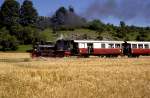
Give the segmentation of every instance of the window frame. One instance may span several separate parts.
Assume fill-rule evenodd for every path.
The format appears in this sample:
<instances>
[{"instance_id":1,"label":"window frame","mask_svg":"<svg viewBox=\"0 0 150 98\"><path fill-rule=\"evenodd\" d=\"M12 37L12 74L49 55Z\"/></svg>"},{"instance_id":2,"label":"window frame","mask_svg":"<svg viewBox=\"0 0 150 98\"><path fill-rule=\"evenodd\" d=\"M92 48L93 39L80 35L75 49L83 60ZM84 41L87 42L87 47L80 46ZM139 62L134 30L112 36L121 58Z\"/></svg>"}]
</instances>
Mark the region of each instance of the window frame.
<instances>
[{"instance_id":1,"label":"window frame","mask_svg":"<svg viewBox=\"0 0 150 98\"><path fill-rule=\"evenodd\" d=\"M113 43L109 43L108 46L108 48L115 48Z\"/></svg>"},{"instance_id":2,"label":"window frame","mask_svg":"<svg viewBox=\"0 0 150 98\"><path fill-rule=\"evenodd\" d=\"M115 46L114 44L115 48L121 48L121 44L115 44ZM118 45L120 46L117 46Z\"/></svg>"},{"instance_id":3,"label":"window frame","mask_svg":"<svg viewBox=\"0 0 150 98\"><path fill-rule=\"evenodd\" d=\"M150 48L149 44L145 44L144 45L144 49L148 49ZM145 45L149 46L146 48L146 46Z\"/></svg>"},{"instance_id":4,"label":"window frame","mask_svg":"<svg viewBox=\"0 0 150 98\"><path fill-rule=\"evenodd\" d=\"M101 44L101 47L102 48L106 48L106 44L104 43ZM102 47L103 46L104 44L104 47Z\"/></svg>"},{"instance_id":5,"label":"window frame","mask_svg":"<svg viewBox=\"0 0 150 98\"><path fill-rule=\"evenodd\" d=\"M141 49L143 49L143 47L144 49L143 44L138 44L138 48Z\"/></svg>"},{"instance_id":6,"label":"window frame","mask_svg":"<svg viewBox=\"0 0 150 98\"><path fill-rule=\"evenodd\" d=\"M132 48L135 49L139 48L138 47L138 44L132 44ZM133 46L136 45L136 47Z\"/></svg>"}]
</instances>

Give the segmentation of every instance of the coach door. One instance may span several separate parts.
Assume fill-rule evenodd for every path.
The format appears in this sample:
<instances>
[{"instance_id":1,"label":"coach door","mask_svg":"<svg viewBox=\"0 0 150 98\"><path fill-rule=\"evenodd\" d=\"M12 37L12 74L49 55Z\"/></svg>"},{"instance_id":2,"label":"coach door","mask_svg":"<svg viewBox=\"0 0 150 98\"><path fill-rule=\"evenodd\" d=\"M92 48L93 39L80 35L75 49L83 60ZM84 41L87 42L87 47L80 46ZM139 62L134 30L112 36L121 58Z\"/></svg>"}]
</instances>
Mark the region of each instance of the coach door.
<instances>
[{"instance_id":1,"label":"coach door","mask_svg":"<svg viewBox=\"0 0 150 98\"><path fill-rule=\"evenodd\" d=\"M131 44L130 44L126 42L122 44L122 52L125 56L126 55L130 56L131 54Z\"/></svg>"},{"instance_id":2,"label":"coach door","mask_svg":"<svg viewBox=\"0 0 150 98\"><path fill-rule=\"evenodd\" d=\"M93 54L93 43L87 43L88 54Z\"/></svg>"}]
</instances>

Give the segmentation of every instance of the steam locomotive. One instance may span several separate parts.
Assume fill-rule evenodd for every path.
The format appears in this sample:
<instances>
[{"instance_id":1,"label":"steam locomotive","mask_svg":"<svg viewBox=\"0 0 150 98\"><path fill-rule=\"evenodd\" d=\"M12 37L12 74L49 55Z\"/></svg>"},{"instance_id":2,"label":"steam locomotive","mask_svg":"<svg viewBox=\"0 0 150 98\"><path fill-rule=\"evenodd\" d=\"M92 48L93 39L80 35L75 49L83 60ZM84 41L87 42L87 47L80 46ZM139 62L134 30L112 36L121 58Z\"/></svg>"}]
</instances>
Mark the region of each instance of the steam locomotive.
<instances>
[{"instance_id":1,"label":"steam locomotive","mask_svg":"<svg viewBox=\"0 0 150 98\"><path fill-rule=\"evenodd\" d=\"M71 56L75 56L88 57L92 55L93 56L112 57L123 56L134 57L138 57L141 55L150 55L150 42L140 41L107 41L89 40L65 40L61 39L63 40L57 40L56 43L51 43L51 42L43 44L37 44L35 45L32 53L32 57L37 57L41 56L46 57L60 57Z\"/></svg>"}]
</instances>

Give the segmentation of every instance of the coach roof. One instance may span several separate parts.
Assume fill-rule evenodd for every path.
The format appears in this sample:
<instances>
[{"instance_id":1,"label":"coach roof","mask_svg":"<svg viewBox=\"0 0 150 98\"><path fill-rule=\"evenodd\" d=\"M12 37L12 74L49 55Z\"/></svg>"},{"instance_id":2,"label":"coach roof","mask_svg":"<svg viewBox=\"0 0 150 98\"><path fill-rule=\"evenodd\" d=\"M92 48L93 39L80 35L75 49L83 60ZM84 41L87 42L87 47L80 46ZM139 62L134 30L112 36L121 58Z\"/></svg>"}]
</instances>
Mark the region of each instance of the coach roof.
<instances>
[{"instance_id":1,"label":"coach roof","mask_svg":"<svg viewBox=\"0 0 150 98\"><path fill-rule=\"evenodd\" d=\"M83 43L124 43L124 41L104 41L92 40L74 40L74 42Z\"/></svg>"}]
</instances>

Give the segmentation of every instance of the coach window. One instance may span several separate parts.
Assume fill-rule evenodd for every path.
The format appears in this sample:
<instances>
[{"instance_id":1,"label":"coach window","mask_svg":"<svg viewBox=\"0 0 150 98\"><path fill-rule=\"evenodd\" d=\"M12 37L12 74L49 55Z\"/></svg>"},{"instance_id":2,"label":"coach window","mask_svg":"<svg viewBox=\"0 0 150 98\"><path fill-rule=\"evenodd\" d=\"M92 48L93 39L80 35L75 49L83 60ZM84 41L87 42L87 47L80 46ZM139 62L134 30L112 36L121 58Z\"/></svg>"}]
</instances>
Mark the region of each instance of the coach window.
<instances>
[{"instance_id":1,"label":"coach window","mask_svg":"<svg viewBox=\"0 0 150 98\"><path fill-rule=\"evenodd\" d=\"M138 48L143 48L143 44L138 44Z\"/></svg>"},{"instance_id":2,"label":"coach window","mask_svg":"<svg viewBox=\"0 0 150 98\"><path fill-rule=\"evenodd\" d=\"M137 48L137 44L132 44L132 48Z\"/></svg>"},{"instance_id":3,"label":"coach window","mask_svg":"<svg viewBox=\"0 0 150 98\"><path fill-rule=\"evenodd\" d=\"M105 44L101 44L101 48L105 48Z\"/></svg>"},{"instance_id":4,"label":"coach window","mask_svg":"<svg viewBox=\"0 0 150 98\"><path fill-rule=\"evenodd\" d=\"M120 44L115 44L115 48L120 48Z\"/></svg>"},{"instance_id":5,"label":"coach window","mask_svg":"<svg viewBox=\"0 0 150 98\"><path fill-rule=\"evenodd\" d=\"M148 49L149 47L149 45L148 44L144 44L145 49Z\"/></svg>"},{"instance_id":6,"label":"coach window","mask_svg":"<svg viewBox=\"0 0 150 98\"><path fill-rule=\"evenodd\" d=\"M114 44L109 44L109 48L114 48Z\"/></svg>"},{"instance_id":7,"label":"coach window","mask_svg":"<svg viewBox=\"0 0 150 98\"><path fill-rule=\"evenodd\" d=\"M79 48L85 48L85 44L83 43L79 43Z\"/></svg>"}]
</instances>

